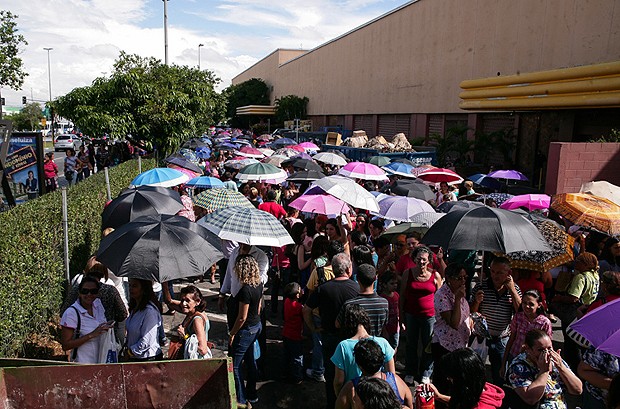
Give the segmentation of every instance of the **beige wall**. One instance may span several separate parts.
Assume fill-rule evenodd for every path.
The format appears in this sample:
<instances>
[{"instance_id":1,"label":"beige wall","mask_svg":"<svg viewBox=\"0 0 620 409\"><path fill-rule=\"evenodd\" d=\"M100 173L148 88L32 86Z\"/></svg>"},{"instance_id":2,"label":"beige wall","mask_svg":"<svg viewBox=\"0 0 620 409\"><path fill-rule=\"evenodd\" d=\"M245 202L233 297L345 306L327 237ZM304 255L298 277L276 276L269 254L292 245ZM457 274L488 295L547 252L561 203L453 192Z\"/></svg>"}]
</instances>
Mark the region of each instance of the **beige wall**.
<instances>
[{"instance_id":1,"label":"beige wall","mask_svg":"<svg viewBox=\"0 0 620 409\"><path fill-rule=\"evenodd\" d=\"M253 78L262 78L272 87L272 101L281 96L292 94L309 97L309 115L404 113L459 113L459 84L462 80L537 71L620 60L620 0L418 0L347 35L284 64L294 50L275 52L233 79L234 84Z\"/></svg>"}]
</instances>

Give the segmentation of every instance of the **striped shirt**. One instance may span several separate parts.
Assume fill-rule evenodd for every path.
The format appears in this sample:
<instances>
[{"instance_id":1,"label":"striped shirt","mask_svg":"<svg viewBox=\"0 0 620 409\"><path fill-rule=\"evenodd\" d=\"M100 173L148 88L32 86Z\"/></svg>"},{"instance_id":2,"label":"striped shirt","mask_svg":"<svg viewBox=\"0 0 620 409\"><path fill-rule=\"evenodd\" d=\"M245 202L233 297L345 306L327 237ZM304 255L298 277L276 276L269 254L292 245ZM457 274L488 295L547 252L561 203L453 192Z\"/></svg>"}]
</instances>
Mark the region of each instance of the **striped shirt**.
<instances>
[{"instance_id":1,"label":"striped shirt","mask_svg":"<svg viewBox=\"0 0 620 409\"><path fill-rule=\"evenodd\" d=\"M344 322L344 315L346 307L353 304L358 305L364 309L368 313L370 320L371 328L367 329L370 335L375 336L381 336L383 329L387 322L389 307L388 302L385 298L378 296L376 292L371 293L373 294L359 294L354 298L347 300L343 305L338 316L337 321L342 325Z\"/></svg>"},{"instance_id":2,"label":"striped shirt","mask_svg":"<svg viewBox=\"0 0 620 409\"><path fill-rule=\"evenodd\" d=\"M484 292L484 298L477 311L486 318L490 335L495 336L505 337L510 335L510 325L514 312L512 295L507 289L501 294L497 292L492 283L491 279L487 279L481 284L477 284L472 291L471 296L471 302L475 301L475 295L481 288ZM521 295L521 290L515 282L515 288L520 297Z\"/></svg>"}]
</instances>

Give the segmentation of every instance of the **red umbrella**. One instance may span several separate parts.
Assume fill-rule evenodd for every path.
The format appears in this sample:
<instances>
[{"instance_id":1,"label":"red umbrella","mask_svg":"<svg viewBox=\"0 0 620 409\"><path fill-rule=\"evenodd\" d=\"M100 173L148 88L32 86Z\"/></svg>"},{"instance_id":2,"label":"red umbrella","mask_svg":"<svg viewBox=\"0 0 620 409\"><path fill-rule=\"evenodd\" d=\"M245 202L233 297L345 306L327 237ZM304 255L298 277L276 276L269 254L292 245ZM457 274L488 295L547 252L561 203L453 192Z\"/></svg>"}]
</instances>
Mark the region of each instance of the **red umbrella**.
<instances>
[{"instance_id":1,"label":"red umbrella","mask_svg":"<svg viewBox=\"0 0 620 409\"><path fill-rule=\"evenodd\" d=\"M418 174L418 178L426 182L433 183L439 183L444 182L452 184L462 182L464 179L455 172L449 169L441 168L431 168L433 169L426 170Z\"/></svg>"},{"instance_id":2,"label":"red umbrella","mask_svg":"<svg viewBox=\"0 0 620 409\"><path fill-rule=\"evenodd\" d=\"M237 153L242 156L246 157L255 158L259 159L265 157L265 156L262 152L255 148L248 146L244 146L246 147L241 148Z\"/></svg>"},{"instance_id":3,"label":"red umbrella","mask_svg":"<svg viewBox=\"0 0 620 409\"><path fill-rule=\"evenodd\" d=\"M305 152L305 151L304 147L297 145L292 145L294 146L289 146L289 148L295 150L299 152Z\"/></svg>"}]
</instances>

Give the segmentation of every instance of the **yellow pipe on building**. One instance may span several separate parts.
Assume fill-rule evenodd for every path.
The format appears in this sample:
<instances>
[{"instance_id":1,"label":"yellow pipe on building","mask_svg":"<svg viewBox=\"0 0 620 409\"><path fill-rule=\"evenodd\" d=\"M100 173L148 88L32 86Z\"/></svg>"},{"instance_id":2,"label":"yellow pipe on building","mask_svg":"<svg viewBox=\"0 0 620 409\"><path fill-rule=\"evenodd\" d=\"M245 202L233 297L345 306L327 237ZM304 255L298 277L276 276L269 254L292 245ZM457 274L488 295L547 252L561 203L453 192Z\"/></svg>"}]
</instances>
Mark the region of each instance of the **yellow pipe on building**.
<instances>
[{"instance_id":1,"label":"yellow pipe on building","mask_svg":"<svg viewBox=\"0 0 620 409\"><path fill-rule=\"evenodd\" d=\"M465 100L460 102L459 107L465 110L529 110L552 109L589 108L595 107L604 108L620 107L620 91L606 92L577 95L557 96L550 96L510 98L487 99L481 100Z\"/></svg>"},{"instance_id":2,"label":"yellow pipe on building","mask_svg":"<svg viewBox=\"0 0 620 409\"><path fill-rule=\"evenodd\" d=\"M538 95L547 95L552 96L560 94L573 94L592 93L614 91L620 90L620 76L616 77L609 77L557 82L552 82L544 84L536 84L517 86L487 88L472 90L466 90L460 93L459 97L465 100L504 97L524 97Z\"/></svg>"}]
</instances>

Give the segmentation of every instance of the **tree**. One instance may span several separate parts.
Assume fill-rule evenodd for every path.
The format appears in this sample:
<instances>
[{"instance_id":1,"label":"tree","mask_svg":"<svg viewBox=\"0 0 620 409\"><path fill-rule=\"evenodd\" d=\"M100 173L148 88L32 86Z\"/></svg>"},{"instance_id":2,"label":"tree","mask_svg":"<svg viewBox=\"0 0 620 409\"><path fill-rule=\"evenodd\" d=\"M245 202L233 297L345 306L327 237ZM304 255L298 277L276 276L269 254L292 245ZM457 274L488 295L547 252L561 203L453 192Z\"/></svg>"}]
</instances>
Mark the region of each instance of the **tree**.
<instances>
[{"instance_id":1,"label":"tree","mask_svg":"<svg viewBox=\"0 0 620 409\"><path fill-rule=\"evenodd\" d=\"M0 87L6 86L12 89L17 90L21 87L27 74L23 70L23 60L17 56L20 52L20 45L27 45L24 35L18 34L16 19L19 17L11 13L10 11L0 10ZM0 108L0 119L2 119L2 111Z\"/></svg>"},{"instance_id":2,"label":"tree","mask_svg":"<svg viewBox=\"0 0 620 409\"><path fill-rule=\"evenodd\" d=\"M90 86L77 88L52 103L56 113L70 120L86 134L92 136L98 136L106 133L114 137L123 138L130 134L135 139L150 142L165 155L174 152L186 140L201 133L211 125L220 121L225 114L225 106L223 97L215 91L214 87L220 80L207 70L199 70L185 66L165 65L155 58L146 58L121 52L110 78L96 78Z\"/></svg>"},{"instance_id":3,"label":"tree","mask_svg":"<svg viewBox=\"0 0 620 409\"><path fill-rule=\"evenodd\" d=\"M275 103L276 107L276 112L275 119L277 123L283 123L284 121L296 119L306 119L307 115L307 105L310 100L306 97L301 97L294 95L288 95L276 99Z\"/></svg>"},{"instance_id":4,"label":"tree","mask_svg":"<svg viewBox=\"0 0 620 409\"><path fill-rule=\"evenodd\" d=\"M25 106L21 111L10 116L10 119L13 123L13 129L18 131L35 130L40 127L40 120L44 117L42 113L41 106L37 103L30 103Z\"/></svg>"},{"instance_id":5,"label":"tree","mask_svg":"<svg viewBox=\"0 0 620 409\"><path fill-rule=\"evenodd\" d=\"M270 105L269 90L267 84L261 79L253 78L249 80L236 85L232 85L225 89L223 93L227 101L226 108L226 114L230 121L230 125L234 127L249 127L251 123L258 122L260 118L256 116L249 116L241 117L236 114L236 108L249 105Z\"/></svg>"}]
</instances>

